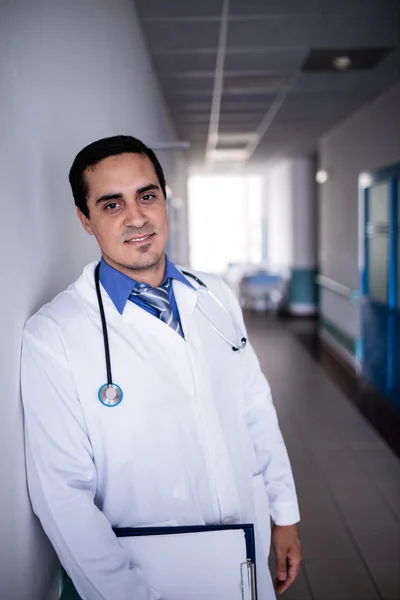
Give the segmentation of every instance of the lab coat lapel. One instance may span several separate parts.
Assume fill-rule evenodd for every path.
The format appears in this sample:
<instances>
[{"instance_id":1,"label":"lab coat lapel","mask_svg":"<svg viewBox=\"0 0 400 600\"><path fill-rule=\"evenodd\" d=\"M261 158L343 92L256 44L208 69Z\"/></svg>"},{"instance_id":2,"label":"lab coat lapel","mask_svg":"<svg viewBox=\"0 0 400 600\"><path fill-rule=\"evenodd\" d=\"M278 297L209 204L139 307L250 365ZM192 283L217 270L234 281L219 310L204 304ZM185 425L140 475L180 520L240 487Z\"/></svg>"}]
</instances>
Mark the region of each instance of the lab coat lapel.
<instances>
[{"instance_id":1,"label":"lab coat lapel","mask_svg":"<svg viewBox=\"0 0 400 600\"><path fill-rule=\"evenodd\" d=\"M140 350L141 357L149 363L155 363L159 374L165 381L180 389L184 389L186 393L192 393L193 385L190 368L187 358L186 341L167 325L132 302L128 301L121 316L117 310L108 294L101 285L102 297L111 346L113 346L112 324L125 335L132 336L132 345ZM87 266L82 277L74 284L78 292L84 300L90 318L100 322L100 317L94 282L94 269L96 262ZM196 291L189 288L183 284L179 284L182 288L187 287L192 300L188 299L180 305L186 306L188 310L183 310L183 324L188 322L186 315L193 312L196 300ZM123 325L133 326L133 330L127 329Z\"/></svg>"},{"instance_id":2,"label":"lab coat lapel","mask_svg":"<svg viewBox=\"0 0 400 600\"><path fill-rule=\"evenodd\" d=\"M183 332L186 340L189 338L192 318L197 304L198 296L197 290L177 280L173 280L173 289L181 320Z\"/></svg>"},{"instance_id":3,"label":"lab coat lapel","mask_svg":"<svg viewBox=\"0 0 400 600\"><path fill-rule=\"evenodd\" d=\"M179 281L173 279L173 289L180 316L185 339L187 339L189 334L192 317L197 304L198 292L194 289ZM142 322L148 327L152 329L165 332L165 324L133 303L128 302L124 310L123 315L123 321L133 323L137 322L139 316ZM169 333L174 339L178 338L181 342L185 341L177 335L170 327Z\"/></svg>"}]
</instances>

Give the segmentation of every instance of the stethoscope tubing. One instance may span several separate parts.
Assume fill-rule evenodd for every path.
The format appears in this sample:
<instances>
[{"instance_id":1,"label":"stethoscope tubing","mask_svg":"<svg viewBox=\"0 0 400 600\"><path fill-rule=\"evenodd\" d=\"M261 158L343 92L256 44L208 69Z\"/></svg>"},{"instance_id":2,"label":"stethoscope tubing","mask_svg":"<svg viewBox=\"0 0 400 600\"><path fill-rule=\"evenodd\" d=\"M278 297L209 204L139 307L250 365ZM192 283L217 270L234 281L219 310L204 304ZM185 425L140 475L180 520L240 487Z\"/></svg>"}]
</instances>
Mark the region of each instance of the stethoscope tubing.
<instances>
[{"instance_id":1,"label":"stethoscope tubing","mask_svg":"<svg viewBox=\"0 0 400 600\"><path fill-rule=\"evenodd\" d=\"M104 349L107 377L107 384L102 385L99 391L99 399L104 405L104 400L109 392L108 388L118 388L118 402L106 404L111 406L119 404L122 399L123 392L117 385L113 383L112 376L111 361L108 332L103 302L100 288L99 273L101 263L99 262L96 266L94 275L96 291L101 321L104 344ZM225 312L229 314L238 330L240 331L240 327L233 316L219 299L209 290L207 285L199 278L195 275L187 271L181 271L183 275L191 278L199 284L200 288L207 292L218 304ZM205 313L200 306L198 308L210 325L216 332L221 337L230 345L233 351L237 352L242 350L247 345L247 339L242 336L240 346L236 345L220 331L212 322ZM102 400L102 394L104 397Z\"/></svg>"},{"instance_id":2,"label":"stethoscope tubing","mask_svg":"<svg viewBox=\"0 0 400 600\"><path fill-rule=\"evenodd\" d=\"M108 334L108 330L105 316L104 307L101 295L99 277L100 261L95 268L95 283L98 302L100 314L103 333L104 346L106 366L107 378L107 383L109 386L112 385L112 375L109 342Z\"/></svg>"},{"instance_id":3,"label":"stethoscope tubing","mask_svg":"<svg viewBox=\"0 0 400 600\"><path fill-rule=\"evenodd\" d=\"M190 277L197 282L208 295L228 314L233 321L237 329L240 331L240 327L239 325L233 316L219 299L208 287L203 281L193 274L187 271L182 270L181 273L188 277ZM244 337L241 338L241 342L240 346L236 345L219 330L212 322L205 313L199 305L198 308L210 325L227 343L231 345L233 351L239 351L243 349L247 343L247 339Z\"/></svg>"}]
</instances>

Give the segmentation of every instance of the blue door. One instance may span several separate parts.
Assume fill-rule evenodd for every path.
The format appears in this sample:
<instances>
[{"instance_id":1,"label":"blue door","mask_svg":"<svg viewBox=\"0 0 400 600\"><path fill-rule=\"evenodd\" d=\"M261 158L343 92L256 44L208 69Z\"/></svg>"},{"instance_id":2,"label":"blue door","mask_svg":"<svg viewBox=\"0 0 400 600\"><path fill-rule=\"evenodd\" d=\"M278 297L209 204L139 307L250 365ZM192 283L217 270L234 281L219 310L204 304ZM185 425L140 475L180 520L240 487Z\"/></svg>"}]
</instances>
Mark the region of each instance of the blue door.
<instances>
[{"instance_id":1,"label":"blue door","mask_svg":"<svg viewBox=\"0 0 400 600\"><path fill-rule=\"evenodd\" d=\"M384 395L400 409L400 234L399 186L400 165L374 173L368 186L363 190L362 205L364 248L362 280L362 303L361 307L362 329L362 364L364 376Z\"/></svg>"}]
</instances>

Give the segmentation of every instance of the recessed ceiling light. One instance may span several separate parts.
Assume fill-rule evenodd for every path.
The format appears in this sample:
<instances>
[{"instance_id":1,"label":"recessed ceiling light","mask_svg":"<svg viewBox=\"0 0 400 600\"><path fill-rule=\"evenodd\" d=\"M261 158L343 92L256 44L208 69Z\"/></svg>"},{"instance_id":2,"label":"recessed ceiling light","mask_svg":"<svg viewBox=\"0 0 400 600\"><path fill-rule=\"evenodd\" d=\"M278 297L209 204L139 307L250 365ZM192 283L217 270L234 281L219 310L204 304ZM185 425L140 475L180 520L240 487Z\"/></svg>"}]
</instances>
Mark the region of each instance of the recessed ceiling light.
<instances>
[{"instance_id":1,"label":"recessed ceiling light","mask_svg":"<svg viewBox=\"0 0 400 600\"><path fill-rule=\"evenodd\" d=\"M316 179L317 183L322 184L326 183L326 182L328 179L328 174L326 170L319 170L316 174Z\"/></svg>"},{"instance_id":2,"label":"recessed ceiling light","mask_svg":"<svg viewBox=\"0 0 400 600\"><path fill-rule=\"evenodd\" d=\"M349 48L343 47L339 48L311 49L302 66L302 71L309 72L339 72L347 70L367 70L375 68L394 49L389 47L369 47Z\"/></svg>"},{"instance_id":3,"label":"recessed ceiling light","mask_svg":"<svg viewBox=\"0 0 400 600\"><path fill-rule=\"evenodd\" d=\"M373 182L373 178L371 174L367 172L364 172L359 175L359 186L363 189L369 188L372 184Z\"/></svg>"},{"instance_id":4,"label":"recessed ceiling light","mask_svg":"<svg viewBox=\"0 0 400 600\"><path fill-rule=\"evenodd\" d=\"M337 56L333 61L333 66L338 70L343 71L341 70L346 70L350 67L352 63L351 59L347 56Z\"/></svg>"}]
</instances>

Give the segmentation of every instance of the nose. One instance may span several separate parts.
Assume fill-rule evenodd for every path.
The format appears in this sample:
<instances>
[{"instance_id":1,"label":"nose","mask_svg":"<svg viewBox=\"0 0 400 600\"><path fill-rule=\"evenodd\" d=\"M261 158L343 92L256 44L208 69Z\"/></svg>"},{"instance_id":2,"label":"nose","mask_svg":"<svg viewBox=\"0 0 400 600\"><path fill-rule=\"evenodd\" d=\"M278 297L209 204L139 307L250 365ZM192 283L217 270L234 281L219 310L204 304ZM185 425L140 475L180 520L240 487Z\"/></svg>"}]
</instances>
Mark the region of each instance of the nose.
<instances>
[{"instance_id":1,"label":"nose","mask_svg":"<svg viewBox=\"0 0 400 600\"><path fill-rule=\"evenodd\" d=\"M145 226L148 221L147 215L141 206L134 200L130 202L127 202L125 207L124 224L127 227L134 227L140 229Z\"/></svg>"}]
</instances>

